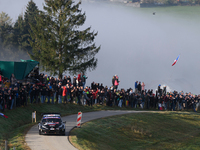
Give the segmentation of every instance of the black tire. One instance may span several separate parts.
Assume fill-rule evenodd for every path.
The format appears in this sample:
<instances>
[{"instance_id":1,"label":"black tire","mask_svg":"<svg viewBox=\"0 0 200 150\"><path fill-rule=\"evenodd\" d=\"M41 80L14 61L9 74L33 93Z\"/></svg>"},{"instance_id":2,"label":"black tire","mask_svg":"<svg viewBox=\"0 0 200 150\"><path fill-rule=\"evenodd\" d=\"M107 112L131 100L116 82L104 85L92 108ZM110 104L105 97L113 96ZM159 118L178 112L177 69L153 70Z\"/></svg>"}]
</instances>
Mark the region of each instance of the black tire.
<instances>
[{"instance_id":1,"label":"black tire","mask_svg":"<svg viewBox=\"0 0 200 150\"><path fill-rule=\"evenodd\" d=\"M63 132L62 135L65 136L65 132Z\"/></svg>"}]
</instances>

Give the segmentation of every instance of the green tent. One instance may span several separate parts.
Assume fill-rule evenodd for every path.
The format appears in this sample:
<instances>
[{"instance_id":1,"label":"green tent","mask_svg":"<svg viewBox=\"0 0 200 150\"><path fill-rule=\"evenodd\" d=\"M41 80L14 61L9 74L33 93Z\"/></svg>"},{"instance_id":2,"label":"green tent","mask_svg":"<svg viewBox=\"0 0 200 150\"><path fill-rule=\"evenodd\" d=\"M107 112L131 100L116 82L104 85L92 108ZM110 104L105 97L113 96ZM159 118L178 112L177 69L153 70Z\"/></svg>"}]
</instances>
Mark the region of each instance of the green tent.
<instances>
[{"instance_id":1,"label":"green tent","mask_svg":"<svg viewBox=\"0 0 200 150\"><path fill-rule=\"evenodd\" d=\"M35 66L39 64L39 62L32 60L21 60L21 62L5 61L0 61L0 66L2 73L4 77L10 78L11 74L14 73L15 77L19 80L23 79L33 70Z\"/></svg>"}]
</instances>

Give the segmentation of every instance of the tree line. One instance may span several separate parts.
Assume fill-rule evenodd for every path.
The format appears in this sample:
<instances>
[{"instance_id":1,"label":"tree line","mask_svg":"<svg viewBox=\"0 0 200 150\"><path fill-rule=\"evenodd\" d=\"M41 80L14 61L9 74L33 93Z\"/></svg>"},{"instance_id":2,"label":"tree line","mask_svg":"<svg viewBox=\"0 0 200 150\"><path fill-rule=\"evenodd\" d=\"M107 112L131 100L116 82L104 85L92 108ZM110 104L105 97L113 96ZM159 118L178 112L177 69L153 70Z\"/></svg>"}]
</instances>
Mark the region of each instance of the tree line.
<instances>
[{"instance_id":1,"label":"tree line","mask_svg":"<svg viewBox=\"0 0 200 150\"><path fill-rule=\"evenodd\" d=\"M97 58L94 57L100 51L100 46L96 46L94 41L96 36L97 36L97 32L91 31L91 27L81 30L78 28L83 25L86 19L86 14L82 12L79 8L81 2L76 3L72 0L45 0L44 2L43 11L39 10L35 3L31 0L30 0L27 5L25 13L18 16L18 19L13 23L11 18L4 12L0 13L0 55L1 61L7 60L14 61L21 59L33 59L40 62L40 66L46 71L53 75L58 75L61 79L63 72L67 71L71 74L75 74L78 72L84 72L95 69L97 65Z\"/></svg>"},{"instance_id":2,"label":"tree line","mask_svg":"<svg viewBox=\"0 0 200 150\"><path fill-rule=\"evenodd\" d=\"M16 61L20 59L20 58L25 59L30 59L28 52L32 52L32 48L29 43L28 39L30 36L30 32L29 34L30 27L29 22L34 23L36 22L34 18L34 17L38 11L38 9L36 5L33 1L30 1L27 6L26 8L26 12L24 14L20 14L15 22L12 22L12 20L9 15L5 12L1 12L0 15L0 56L1 60L5 61L9 60L10 61Z\"/></svg>"}]
</instances>

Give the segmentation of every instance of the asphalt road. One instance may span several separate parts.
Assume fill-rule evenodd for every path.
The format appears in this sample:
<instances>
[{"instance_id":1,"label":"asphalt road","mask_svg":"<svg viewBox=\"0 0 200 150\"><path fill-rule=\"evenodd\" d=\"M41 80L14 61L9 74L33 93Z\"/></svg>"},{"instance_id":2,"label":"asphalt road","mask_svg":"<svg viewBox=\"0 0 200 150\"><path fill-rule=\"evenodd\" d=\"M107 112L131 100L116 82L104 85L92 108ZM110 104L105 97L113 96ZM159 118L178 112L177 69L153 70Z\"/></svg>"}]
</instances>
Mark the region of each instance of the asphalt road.
<instances>
[{"instance_id":1,"label":"asphalt road","mask_svg":"<svg viewBox=\"0 0 200 150\"><path fill-rule=\"evenodd\" d=\"M65 136L55 135L39 135L38 129L37 125L33 126L28 132L25 137L25 140L28 146L33 150L78 150L69 142L68 137L70 130L76 126L76 124L77 114L75 115L69 115L71 116L62 117L62 121L66 121L66 134ZM82 123L96 119L110 116L126 114L131 113L141 113L141 111L119 111L121 110L115 111L110 111L103 111L91 112L83 113L82 116Z\"/></svg>"}]
</instances>

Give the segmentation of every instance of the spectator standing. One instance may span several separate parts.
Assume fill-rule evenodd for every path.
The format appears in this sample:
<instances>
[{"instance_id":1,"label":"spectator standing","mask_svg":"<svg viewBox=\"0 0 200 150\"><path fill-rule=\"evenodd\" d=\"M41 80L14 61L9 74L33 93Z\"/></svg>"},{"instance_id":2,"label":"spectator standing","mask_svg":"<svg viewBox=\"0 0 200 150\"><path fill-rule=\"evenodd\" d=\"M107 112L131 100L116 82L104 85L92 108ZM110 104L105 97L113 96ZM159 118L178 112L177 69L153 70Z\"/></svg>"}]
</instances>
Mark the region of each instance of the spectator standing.
<instances>
[{"instance_id":1,"label":"spectator standing","mask_svg":"<svg viewBox=\"0 0 200 150\"><path fill-rule=\"evenodd\" d=\"M106 102L107 106L110 106L111 107L113 102L111 96L111 90L107 89L107 95L106 96L107 100L107 104Z\"/></svg>"},{"instance_id":2,"label":"spectator standing","mask_svg":"<svg viewBox=\"0 0 200 150\"><path fill-rule=\"evenodd\" d=\"M35 93L35 97L36 103L39 103L39 99L40 91L39 86L36 86Z\"/></svg>"},{"instance_id":3,"label":"spectator standing","mask_svg":"<svg viewBox=\"0 0 200 150\"><path fill-rule=\"evenodd\" d=\"M29 82L28 81L25 89L27 93L25 94L27 94L26 99L27 101L30 97L31 87L31 83ZM26 101L26 103L27 103L27 102Z\"/></svg>"},{"instance_id":4,"label":"spectator standing","mask_svg":"<svg viewBox=\"0 0 200 150\"><path fill-rule=\"evenodd\" d=\"M69 102L71 99L71 93L70 95L71 91L71 87L70 84L67 84L66 87L67 88L66 95L67 102ZM69 100L68 98L69 96Z\"/></svg>"},{"instance_id":5,"label":"spectator standing","mask_svg":"<svg viewBox=\"0 0 200 150\"><path fill-rule=\"evenodd\" d=\"M78 92L80 99L80 105L83 105L83 89L84 91L83 87L79 87L79 94Z\"/></svg>"},{"instance_id":6,"label":"spectator standing","mask_svg":"<svg viewBox=\"0 0 200 150\"><path fill-rule=\"evenodd\" d=\"M67 82L71 84L71 77L69 75L67 78Z\"/></svg>"},{"instance_id":7,"label":"spectator standing","mask_svg":"<svg viewBox=\"0 0 200 150\"><path fill-rule=\"evenodd\" d=\"M138 81L136 81L135 84L135 93L139 92L138 91Z\"/></svg>"},{"instance_id":8,"label":"spectator standing","mask_svg":"<svg viewBox=\"0 0 200 150\"><path fill-rule=\"evenodd\" d=\"M56 95L57 89L56 82L53 82L52 89L53 95L53 99L56 99L56 103L57 102Z\"/></svg>"},{"instance_id":9,"label":"spectator standing","mask_svg":"<svg viewBox=\"0 0 200 150\"><path fill-rule=\"evenodd\" d=\"M145 85L143 81L141 85L142 89L142 95L145 90Z\"/></svg>"},{"instance_id":10,"label":"spectator standing","mask_svg":"<svg viewBox=\"0 0 200 150\"><path fill-rule=\"evenodd\" d=\"M168 93L165 97L164 95L164 102L165 110L167 110L169 105L169 97Z\"/></svg>"},{"instance_id":11,"label":"spectator standing","mask_svg":"<svg viewBox=\"0 0 200 150\"><path fill-rule=\"evenodd\" d=\"M8 109L12 110L11 109L13 108L14 100L14 95L13 91L9 90L8 89L8 93L7 96L8 94L7 98L8 97L7 101L7 105Z\"/></svg>"},{"instance_id":12,"label":"spectator standing","mask_svg":"<svg viewBox=\"0 0 200 150\"><path fill-rule=\"evenodd\" d=\"M182 110L182 106L183 96L181 94L179 97L178 103L179 101L179 108L178 106L179 109L177 110Z\"/></svg>"},{"instance_id":13,"label":"spectator standing","mask_svg":"<svg viewBox=\"0 0 200 150\"><path fill-rule=\"evenodd\" d=\"M115 76L113 76L112 81L112 85L114 88Z\"/></svg>"},{"instance_id":14,"label":"spectator standing","mask_svg":"<svg viewBox=\"0 0 200 150\"><path fill-rule=\"evenodd\" d=\"M9 88L11 84L9 80L6 80L4 83L5 87L8 88Z\"/></svg>"},{"instance_id":15,"label":"spectator standing","mask_svg":"<svg viewBox=\"0 0 200 150\"><path fill-rule=\"evenodd\" d=\"M50 85L47 85L46 88L46 92L47 102L49 105L50 101L50 97L51 93Z\"/></svg>"},{"instance_id":16,"label":"spectator standing","mask_svg":"<svg viewBox=\"0 0 200 150\"><path fill-rule=\"evenodd\" d=\"M67 77L65 75L64 78L62 82L62 85L65 86L66 86L67 82Z\"/></svg>"},{"instance_id":17,"label":"spectator standing","mask_svg":"<svg viewBox=\"0 0 200 150\"><path fill-rule=\"evenodd\" d=\"M89 104L87 105L90 106L90 100L88 96L89 92L85 89L83 91L84 103L83 101L84 106L85 104ZM85 101L86 101L86 102L85 103Z\"/></svg>"},{"instance_id":18,"label":"spectator standing","mask_svg":"<svg viewBox=\"0 0 200 150\"><path fill-rule=\"evenodd\" d=\"M138 89L138 93L141 93L141 83L140 81L137 87Z\"/></svg>"},{"instance_id":19,"label":"spectator standing","mask_svg":"<svg viewBox=\"0 0 200 150\"><path fill-rule=\"evenodd\" d=\"M13 89L15 84L17 81L17 80L14 75L13 73L10 78L10 81L12 89Z\"/></svg>"},{"instance_id":20,"label":"spectator standing","mask_svg":"<svg viewBox=\"0 0 200 150\"><path fill-rule=\"evenodd\" d=\"M47 75L47 73L44 77L43 75L43 82L46 86L48 84Z\"/></svg>"},{"instance_id":21,"label":"spectator standing","mask_svg":"<svg viewBox=\"0 0 200 150\"><path fill-rule=\"evenodd\" d=\"M81 72L80 75L79 73L77 78L78 82L80 82L82 74L81 76Z\"/></svg>"},{"instance_id":22,"label":"spectator standing","mask_svg":"<svg viewBox=\"0 0 200 150\"><path fill-rule=\"evenodd\" d=\"M76 94L77 88L76 87L72 87L70 90L71 92L70 103L73 103L76 99Z\"/></svg>"},{"instance_id":23,"label":"spectator standing","mask_svg":"<svg viewBox=\"0 0 200 150\"><path fill-rule=\"evenodd\" d=\"M30 103L33 103L35 98L36 91L35 87L35 83L31 88L30 95Z\"/></svg>"},{"instance_id":24,"label":"spectator standing","mask_svg":"<svg viewBox=\"0 0 200 150\"><path fill-rule=\"evenodd\" d=\"M114 88L115 89L117 90L118 86L120 81L119 82L119 77L116 75L115 75Z\"/></svg>"},{"instance_id":25,"label":"spectator standing","mask_svg":"<svg viewBox=\"0 0 200 150\"><path fill-rule=\"evenodd\" d=\"M62 91L63 87L62 89L61 84L59 84L58 87L58 94L57 92L58 96L58 103L61 104L62 102Z\"/></svg>"},{"instance_id":26,"label":"spectator standing","mask_svg":"<svg viewBox=\"0 0 200 150\"><path fill-rule=\"evenodd\" d=\"M76 87L77 86L76 81L77 79L75 75L73 78L73 86Z\"/></svg>"},{"instance_id":27,"label":"spectator standing","mask_svg":"<svg viewBox=\"0 0 200 150\"><path fill-rule=\"evenodd\" d=\"M87 78L83 72L82 77L82 82L83 88L85 88L86 80L88 77Z\"/></svg>"},{"instance_id":28,"label":"spectator standing","mask_svg":"<svg viewBox=\"0 0 200 150\"><path fill-rule=\"evenodd\" d=\"M166 85L164 85L163 89L163 93L165 96L167 92L166 89Z\"/></svg>"},{"instance_id":29,"label":"spectator standing","mask_svg":"<svg viewBox=\"0 0 200 150\"><path fill-rule=\"evenodd\" d=\"M42 86L41 93L41 103L44 103L46 98L46 86L44 86L43 88Z\"/></svg>"},{"instance_id":30,"label":"spectator standing","mask_svg":"<svg viewBox=\"0 0 200 150\"><path fill-rule=\"evenodd\" d=\"M162 95L161 90L161 85L159 83L158 88L158 90L157 90L160 95Z\"/></svg>"},{"instance_id":31,"label":"spectator standing","mask_svg":"<svg viewBox=\"0 0 200 150\"><path fill-rule=\"evenodd\" d=\"M22 92L21 95L22 101L21 99L22 103L22 106L26 106L27 104L27 93L28 95L27 89L25 84L22 88Z\"/></svg>"},{"instance_id":32,"label":"spectator standing","mask_svg":"<svg viewBox=\"0 0 200 150\"><path fill-rule=\"evenodd\" d=\"M66 96L67 90L66 86L61 87L64 88L62 90L63 102L66 103L67 101L67 97Z\"/></svg>"},{"instance_id":33,"label":"spectator standing","mask_svg":"<svg viewBox=\"0 0 200 150\"><path fill-rule=\"evenodd\" d=\"M141 107L143 110L144 106L146 93L143 91L141 95Z\"/></svg>"}]
</instances>

